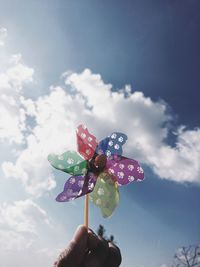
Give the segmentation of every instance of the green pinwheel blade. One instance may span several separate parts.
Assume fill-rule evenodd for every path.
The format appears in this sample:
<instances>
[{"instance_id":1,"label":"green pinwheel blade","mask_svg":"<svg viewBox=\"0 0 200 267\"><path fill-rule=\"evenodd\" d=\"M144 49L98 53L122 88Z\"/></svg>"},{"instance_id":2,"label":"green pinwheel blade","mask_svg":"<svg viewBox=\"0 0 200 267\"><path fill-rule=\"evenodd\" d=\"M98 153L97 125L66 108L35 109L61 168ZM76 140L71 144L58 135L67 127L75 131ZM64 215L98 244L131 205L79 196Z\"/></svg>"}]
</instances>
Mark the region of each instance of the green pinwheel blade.
<instances>
[{"instance_id":1,"label":"green pinwheel blade","mask_svg":"<svg viewBox=\"0 0 200 267\"><path fill-rule=\"evenodd\" d=\"M105 172L102 172L98 177L94 190L89 194L89 198L91 202L92 202L96 205L101 209L102 216L105 218L111 216L119 201L119 192L117 183L113 180L111 175Z\"/></svg>"},{"instance_id":2,"label":"green pinwheel blade","mask_svg":"<svg viewBox=\"0 0 200 267\"><path fill-rule=\"evenodd\" d=\"M79 175L86 174L88 168L87 163L87 161L82 158L77 152L73 151L67 151L60 155L53 154L49 154L48 156L48 160L53 167L59 170L63 171L72 175Z\"/></svg>"}]
</instances>

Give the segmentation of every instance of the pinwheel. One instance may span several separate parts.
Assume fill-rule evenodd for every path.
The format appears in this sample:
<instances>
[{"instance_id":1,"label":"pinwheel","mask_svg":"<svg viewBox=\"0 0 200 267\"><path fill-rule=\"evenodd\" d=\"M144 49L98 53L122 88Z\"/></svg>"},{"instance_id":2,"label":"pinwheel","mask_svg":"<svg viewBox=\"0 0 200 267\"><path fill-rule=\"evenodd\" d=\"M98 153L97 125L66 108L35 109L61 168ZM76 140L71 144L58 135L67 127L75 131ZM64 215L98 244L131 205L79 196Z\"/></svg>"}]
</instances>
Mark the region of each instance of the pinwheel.
<instances>
[{"instance_id":1,"label":"pinwheel","mask_svg":"<svg viewBox=\"0 0 200 267\"><path fill-rule=\"evenodd\" d=\"M77 139L78 153L74 151L68 151L60 155L50 154L48 157L50 164L55 168L72 175L65 183L63 191L56 198L57 201L64 202L72 200L82 196L86 194L86 206L88 206L88 194L91 202L98 206L101 210L103 217L109 217L113 212L119 201L119 186L125 185L135 181L142 181L144 178L144 174L143 170L137 161L122 156L122 147L127 140L127 136L124 134L119 132L115 132L98 143L96 137L89 133L88 129L82 125L77 126Z\"/></svg>"}]
</instances>

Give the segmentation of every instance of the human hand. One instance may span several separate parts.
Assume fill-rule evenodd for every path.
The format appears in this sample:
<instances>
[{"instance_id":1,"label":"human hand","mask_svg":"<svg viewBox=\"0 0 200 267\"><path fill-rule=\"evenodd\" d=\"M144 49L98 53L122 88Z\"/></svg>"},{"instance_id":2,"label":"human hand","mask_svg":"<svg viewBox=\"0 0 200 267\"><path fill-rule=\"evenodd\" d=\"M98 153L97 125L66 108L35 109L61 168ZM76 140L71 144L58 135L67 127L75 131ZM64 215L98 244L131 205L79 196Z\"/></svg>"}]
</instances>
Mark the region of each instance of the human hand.
<instances>
[{"instance_id":1,"label":"human hand","mask_svg":"<svg viewBox=\"0 0 200 267\"><path fill-rule=\"evenodd\" d=\"M66 249L61 253L58 259L54 264L54 267L118 267L121 263L121 254L119 248L112 243L107 241L96 235L91 231L93 230L88 229L84 226L79 226L76 231L73 238Z\"/></svg>"}]
</instances>

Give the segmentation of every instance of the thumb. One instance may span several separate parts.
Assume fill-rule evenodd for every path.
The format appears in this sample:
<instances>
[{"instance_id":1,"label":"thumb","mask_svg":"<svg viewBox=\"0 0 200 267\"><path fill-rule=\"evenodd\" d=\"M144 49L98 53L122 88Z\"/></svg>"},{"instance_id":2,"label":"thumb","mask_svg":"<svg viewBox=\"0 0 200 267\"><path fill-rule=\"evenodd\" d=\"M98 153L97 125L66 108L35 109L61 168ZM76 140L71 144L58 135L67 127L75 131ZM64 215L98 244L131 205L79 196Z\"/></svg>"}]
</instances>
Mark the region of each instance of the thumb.
<instances>
[{"instance_id":1,"label":"thumb","mask_svg":"<svg viewBox=\"0 0 200 267\"><path fill-rule=\"evenodd\" d=\"M63 251L59 257L57 262L55 264L54 262L54 267L79 267L82 262L84 258L87 247L88 232L87 227L83 226L79 226L76 231L74 235L67 248Z\"/></svg>"}]
</instances>

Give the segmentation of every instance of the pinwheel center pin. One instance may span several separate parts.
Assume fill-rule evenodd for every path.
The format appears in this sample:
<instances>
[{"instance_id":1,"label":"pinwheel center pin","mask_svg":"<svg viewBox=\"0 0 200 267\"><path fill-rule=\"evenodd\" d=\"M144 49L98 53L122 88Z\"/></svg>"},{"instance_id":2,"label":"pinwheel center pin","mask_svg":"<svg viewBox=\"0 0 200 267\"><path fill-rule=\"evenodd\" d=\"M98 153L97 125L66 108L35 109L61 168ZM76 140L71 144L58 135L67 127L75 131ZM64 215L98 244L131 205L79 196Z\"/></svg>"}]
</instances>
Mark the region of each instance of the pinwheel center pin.
<instances>
[{"instance_id":1,"label":"pinwheel center pin","mask_svg":"<svg viewBox=\"0 0 200 267\"><path fill-rule=\"evenodd\" d=\"M103 155L99 155L95 153L94 157L88 162L89 167L89 171L91 171L96 174L98 174L102 172L105 168L106 167L107 159L106 155L102 154Z\"/></svg>"}]
</instances>

